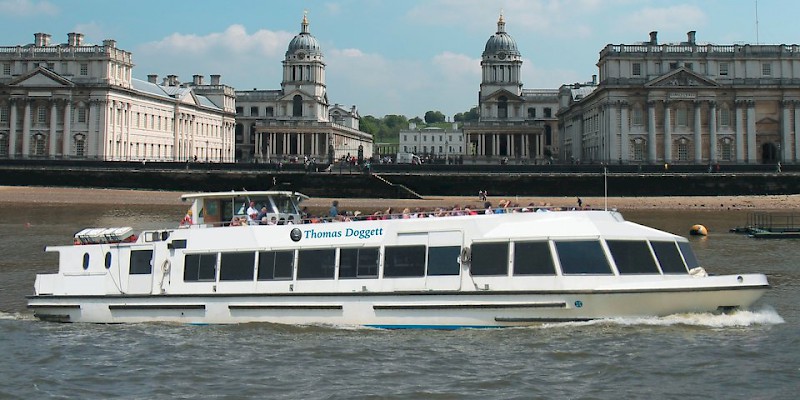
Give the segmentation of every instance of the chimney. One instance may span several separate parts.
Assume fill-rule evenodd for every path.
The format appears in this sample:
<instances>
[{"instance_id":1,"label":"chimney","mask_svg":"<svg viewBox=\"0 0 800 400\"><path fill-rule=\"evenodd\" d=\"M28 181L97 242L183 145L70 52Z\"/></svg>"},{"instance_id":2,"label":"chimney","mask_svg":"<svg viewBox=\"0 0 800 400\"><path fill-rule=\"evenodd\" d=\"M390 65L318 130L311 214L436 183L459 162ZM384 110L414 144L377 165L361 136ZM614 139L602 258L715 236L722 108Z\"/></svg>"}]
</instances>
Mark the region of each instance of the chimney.
<instances>
[{"instance_id":1,"label":"chimney","mask_svg":"<svg viewBox=\"0 0 800 400\"><path fill-rule=\"evenodd\" d=\"M157 84L158 79L158 75L156 74L148 74L147 77L149 83Z\"/></svg>"},{"instance_id":2,"label":"chimney","mask_svg":"<svg viewBox=\"0 0 800 400\"><path fill-rule=\"evenodd\" d=\"M697 44L696 43L696 31L691 31L687 32L687 38L688 44L693 45Z\"/></svg>"},{"instance_id":3,"label":"chimney","mask_svg":"<svg viewBox=\"0 0 800 400\"><path fill-rule=\"evenodd\" d=\"M166 76L168 80L167 82L169 86L176 86L177 84L177 75L171 74Z\"/></svg>"},{"instance_id":4,"label":"chimney","mask_svg":"<svg viewBox=\"0 0 800 400\"><path fill-rule=\"evenodd\" d=\"M71 47L77 46L77 39L76 37L77 33L71 32L73 33L68 33L68 46L73 46Z\"/></svg>"},{"instance_id":5,"label":"chimney","mask_svg":"<svg viewBox=\"0 0 800 400\"><path fill-rule=\"evenodd\" d=\"M658 44L657 37L657 31L652 31L649 33L650 39L650 44L652 45L656 45Z\"/></svg>"},{"instance_id":6,"label":"chimney","mask_svg":"<svg viewBox=\"0 0 800 400\"><path fill-rule=\"evenodd\" d=\"M50 36L45 33L35 33L34 36L35 37L34 46L38 47L42 47L46 45L45 42L46 41L45 36Z\"/></svg>"},{"instance_id":7,"label":"chimney","mask_svg":"<svg viewBox=\"0 0 800 400\"><path fill-rule=\"evenodd\" d=\"M168 77L164 77L162 81L162 86L168 86L169 82L169 78Z\"/></svg>"},{"instance_id":8,"label":"chimney","mask_svg":"<svg viewBox=\"0 0 800 400\"><path fill-rule=\"evenodd\" d=\"M594 74L592 76L592 84L595 85L597 84L597 76L598 75Z\"/></svg>"},{"instance_id":9,"label":"chimney","mask_svg":"<svg viewBox=\"0 0 800 400\"><path fill-rule=\"evenodd\" d=\"M103 40L103 46L106 47L112 48L116 48L116 40L110 39L105 39L107 40Z\"/></svg>"},{"instance_id":10,"label":"chimney","mask_svg":"<svg viewBox=\"0 0 800 400\"><path fill-rule=\"evenodd\" d=\"M43 46L50 46L51 35L49 34L44 33L43 35L42 33Z\"/></svg>"},{"instance_id":11,"label":"chimney","mask_svg":"<svg viewBox=\"0 0 800 400\"><path fill-rule=\"evenodd\" d=\"M212 85L219 85L220 83L220 79L221 75L215 74L211 75L210 74L211 84Z\"/></svg>"},{"instance_id":12,"label":"chimney","mask_svg":"<svg viewBox=\"0 0 800 400\"><path fill-rule=\"evenodd\" d=\"M193 77L192 84L196 86L203 85L203 77L202 75L195 74Z\"/></svg>"},{"instance_id":13,"label":"chimney","mask_svg":"<svg viewBox=\"0 0 800 400\"><path fill-rule=\"evenodd\" d=\"M83 44L84 34L80 33L76 33L76 46L82 46Z\"/></svg>"}]
</instances>

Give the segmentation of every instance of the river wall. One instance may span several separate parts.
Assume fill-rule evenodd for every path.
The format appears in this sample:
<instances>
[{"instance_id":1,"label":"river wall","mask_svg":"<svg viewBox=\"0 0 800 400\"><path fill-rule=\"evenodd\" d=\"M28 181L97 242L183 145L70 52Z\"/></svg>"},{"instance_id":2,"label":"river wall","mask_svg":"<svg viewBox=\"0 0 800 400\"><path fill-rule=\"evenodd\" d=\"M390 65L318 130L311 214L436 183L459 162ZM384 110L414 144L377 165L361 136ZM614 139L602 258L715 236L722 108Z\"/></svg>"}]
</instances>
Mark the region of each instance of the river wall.
<instances>
[{"instance_id":1,"label":"river wall","mask_svg":"<svg viewBox=\"0 0 800 400\"><path fill-rule=\"evenodd\" d=\"M761 195L800 194L800 172L728 172L696 173L665 172L530 172L493 170L486 172L426 171L381 171L370 173L345 168L319 172L296 167L278 171L273 169L243 168L235 170L192 166L164 168L150 165L83 166L27 163L23 165L0 165L0 185L78 187L172 190L185 192L247 190L294 190L315 197L390 198L414 198L420 196L473 196L480 190L486 190L494 195L545 196L637 196Z\"/></svg>"}]
</instances>

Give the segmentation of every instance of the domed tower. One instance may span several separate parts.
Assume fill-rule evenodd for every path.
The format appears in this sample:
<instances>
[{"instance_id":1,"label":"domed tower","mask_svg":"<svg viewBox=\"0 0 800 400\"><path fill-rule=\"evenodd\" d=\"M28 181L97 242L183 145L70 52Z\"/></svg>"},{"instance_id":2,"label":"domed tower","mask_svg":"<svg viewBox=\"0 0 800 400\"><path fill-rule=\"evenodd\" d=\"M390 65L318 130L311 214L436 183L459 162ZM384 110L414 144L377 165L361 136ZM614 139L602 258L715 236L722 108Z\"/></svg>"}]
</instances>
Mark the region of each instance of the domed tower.
<instances>
[{"instance_id":1,"label":"domed tower","mask_svg":"<svg viewBox=\"0 0 800 400\"><path fill-rule=\"evenodd\" d=\"M283 79L281 85L284 95L295 93L294 98L296 103L299 95L298 91L314 99L318 103L313 107L305 107L310 113L302 112L303 117L314 117L327 119L328 109L325 80L325 65L321 49L315 37L309 33L307 16L304 14L301 27L301 32L290 41L283 63ZM304 97L304 103L310 100ZM302 116L294 112L294 116Z\"/></svg>"},{"instance_id":2,"label":"domed tower","mask_svg":"<svg viewBox=\"0 0 800 400\"><path fill-rule=\"evenodd\" d=\"M481 99L499 90L504 89L514 95L520 96L522 92L522 86L520 74L522 59L515 40L505 31L505 23L502 13L497 23L497 31L486 43L481 62L482 70Z\"/></svg>"}]
</instances>

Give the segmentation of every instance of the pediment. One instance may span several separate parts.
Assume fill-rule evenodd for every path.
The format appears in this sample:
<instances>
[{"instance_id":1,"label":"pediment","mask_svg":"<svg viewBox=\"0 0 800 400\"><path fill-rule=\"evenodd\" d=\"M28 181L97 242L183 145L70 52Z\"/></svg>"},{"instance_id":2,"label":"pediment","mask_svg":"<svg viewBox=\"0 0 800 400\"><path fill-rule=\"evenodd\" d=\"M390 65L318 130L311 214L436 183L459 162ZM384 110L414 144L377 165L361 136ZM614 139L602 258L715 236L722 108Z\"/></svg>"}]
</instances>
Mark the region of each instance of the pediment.
<instances>
[{"instance_id":1,"label":"pediment","mask_svg":"<svg viewBox=\"0 0 800 400\"><path fill-rule=\"evenodd\" d=\"M200 105L199 100L198 100L194 91L187 91L187 92L183 94L179 100L184 103L194 105Z\"/></svg>"},{"instance_id":2,"label":"pediment","mask_svg":"<svg viewBox=\"0 0 800 400\"><path fill-rule=\"evenodd\" d=\"M45 87L52 88L71 87L75 85L69 80L43 67L38 67L28 73L16 78L9 83L9 86L16 87L33 87L40 88Z\"/></svg>"},{"instance_id":3,"label":"pediment","mask_svg":"<svg viewBox=\"0 0 800 400\"><path fill-rule=\"evenodd\" d=\"M307 101L313 98L310 96L305 92L301 90L296 89L288 92L285 92L279 99L279 101L293 101L293 100L296 95L300 95L301 96L303 101Z\"/></svg>"},{"instance_id":4,"label":"pediment","mask_svg":"<svg viewBox=\"0 0 800 400\"><path fill-rule=\"evenodd\" d=\"M506 97L507 101L523 102L523 98L520 96L505 89L501 89L496 91L489 94L482 99L485 101L499 101L500 97Z\"/></svg>"},{"instance_id":5,"label":"pediment","mask_svg":"<svg viewBox=\"0 0 800 400\"><path fill-rule=\"evenodd\" d=\"M644 87L662 87L666 88L685 87L695 88L702 87L718 87L719 85L716 81L700 75L685 67L681 67L646 83Z\"/></svg>"}]
</instances>

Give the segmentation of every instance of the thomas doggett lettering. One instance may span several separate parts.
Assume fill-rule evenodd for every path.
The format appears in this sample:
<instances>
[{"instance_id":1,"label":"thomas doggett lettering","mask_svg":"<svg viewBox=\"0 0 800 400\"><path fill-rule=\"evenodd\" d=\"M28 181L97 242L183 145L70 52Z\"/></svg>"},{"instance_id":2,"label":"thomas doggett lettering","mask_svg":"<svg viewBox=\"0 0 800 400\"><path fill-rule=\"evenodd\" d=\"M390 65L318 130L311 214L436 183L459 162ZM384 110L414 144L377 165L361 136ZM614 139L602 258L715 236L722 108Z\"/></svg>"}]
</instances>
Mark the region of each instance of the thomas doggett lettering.
<instances>
[{"instance_id":1,"label":"thomas doggett lettering","mask_svg":"<svg viewBox=\"0 0 800 400\"><path fill-rule=\"evenodd\" d=\"M357 237L360 239L369 239L372 235L378 236L383 235L383 228L366 229L360 230L356 230L348 227L345 231L345 237Z\"/></svg>"}]
</instances>

